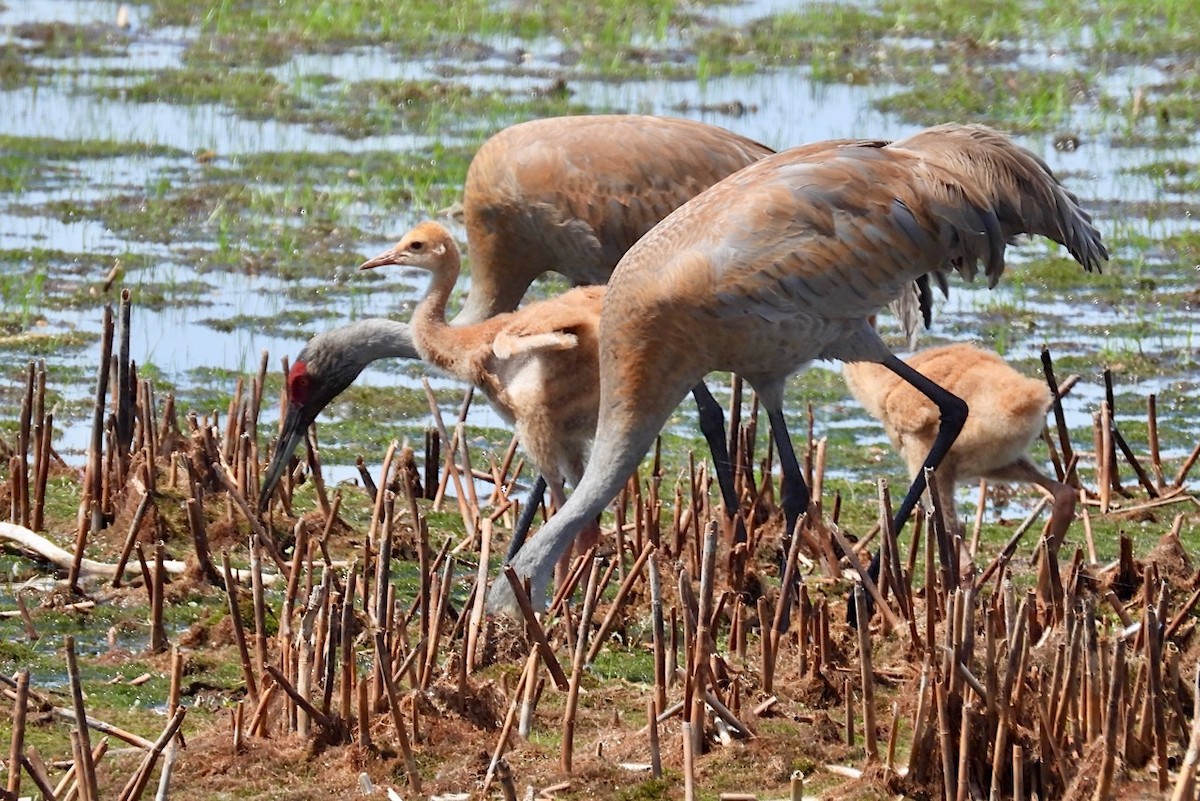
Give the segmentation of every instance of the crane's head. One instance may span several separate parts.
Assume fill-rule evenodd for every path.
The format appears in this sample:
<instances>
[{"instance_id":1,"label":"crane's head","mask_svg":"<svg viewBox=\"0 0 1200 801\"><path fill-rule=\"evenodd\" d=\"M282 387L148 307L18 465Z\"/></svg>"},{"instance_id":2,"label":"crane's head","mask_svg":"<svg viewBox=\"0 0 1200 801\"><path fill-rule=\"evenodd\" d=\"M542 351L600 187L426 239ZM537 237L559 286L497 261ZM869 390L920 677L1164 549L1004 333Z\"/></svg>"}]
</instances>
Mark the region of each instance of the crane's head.
<instances>
[{"instance_id":1,"label":"crane's head","mask_svg":"<svg viewBox=\"0 0 1200 801\"><path fill-rule=\"evenodd\" d=\"M456 278L459 270L459 255L457 246L448 231L437 222L427 221L419 224L408 232L395 245L361 264L359 270L366 270L388 265L392 265L422 269L440 276Z\"/></svg>"},{"instance_id":2,"label":"crane's head","mask_svg":"<svg viewBox=\"0 0 1200 801\"><path fill-rule=\"evenodd\" d=\"M260 513L265 510L276 487L289 465L292 455L319 413L338 395L350 386L363 369L373 358L354 346L354 340L346 334L354 325L319 334L310 340L290 368L286 381L287 409L270 463L267 468L258 503Z\"/></svg>"}]
</instances>

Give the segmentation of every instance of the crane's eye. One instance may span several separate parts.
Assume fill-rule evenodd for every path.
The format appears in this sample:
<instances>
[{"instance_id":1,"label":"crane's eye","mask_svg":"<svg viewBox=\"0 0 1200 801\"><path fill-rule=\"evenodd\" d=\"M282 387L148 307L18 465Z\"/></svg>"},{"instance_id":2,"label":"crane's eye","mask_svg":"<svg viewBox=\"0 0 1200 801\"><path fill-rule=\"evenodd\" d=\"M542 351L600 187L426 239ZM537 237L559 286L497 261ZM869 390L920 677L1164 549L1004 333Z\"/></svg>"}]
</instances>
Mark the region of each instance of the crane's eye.
<instances>
[{"instance_id":1,"label":"crane's eye","mask_svg":"<svg viewBox=\"0 0 1200 801\"><path fill-rule=\"evenodd\" d=\"M410 249L414 251L419 251L423 249L423 243L419 240L415 240L410 245Z\"/></svg>"}]
</instances>

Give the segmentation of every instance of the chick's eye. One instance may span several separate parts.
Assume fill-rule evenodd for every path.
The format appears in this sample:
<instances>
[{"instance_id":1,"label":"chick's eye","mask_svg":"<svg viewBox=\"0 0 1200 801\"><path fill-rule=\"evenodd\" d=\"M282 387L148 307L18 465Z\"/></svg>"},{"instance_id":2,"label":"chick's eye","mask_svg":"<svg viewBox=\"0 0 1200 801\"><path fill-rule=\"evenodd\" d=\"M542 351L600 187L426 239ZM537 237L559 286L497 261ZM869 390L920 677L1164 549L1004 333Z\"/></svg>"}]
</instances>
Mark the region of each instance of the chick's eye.
<instances>
[{"instance_id":1,"label":"chick's eye","mask_svg":"<svg viewBox=\"0 0 1200 801\"><path fill-rule=\"evenodd\" d=\"M410 248L415 251L419 251L423 249L423 243L419 240L411 243Z\"/></svg>"}]
</instances>

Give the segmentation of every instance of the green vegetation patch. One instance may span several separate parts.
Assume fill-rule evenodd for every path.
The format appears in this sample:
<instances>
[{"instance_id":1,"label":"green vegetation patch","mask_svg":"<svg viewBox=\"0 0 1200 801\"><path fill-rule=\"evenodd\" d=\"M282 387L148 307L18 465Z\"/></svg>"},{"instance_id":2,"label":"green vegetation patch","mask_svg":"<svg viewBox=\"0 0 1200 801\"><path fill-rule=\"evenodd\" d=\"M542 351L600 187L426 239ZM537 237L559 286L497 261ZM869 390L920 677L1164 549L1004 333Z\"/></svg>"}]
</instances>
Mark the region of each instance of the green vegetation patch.
<instances>
[{"instance_id":1,"label":"green vegetation patch","mask_svg":"<svg viewBox=\"0 0 1200 801\"><path fill-rule=\"evenodd\" d=\"M54 58L97 57L123 55L127 49L130 39L125 32L109 25L81 25L57 21L47 22L25 23L12 28L14 37L33 42L30 51L40 56Z\"/></svg>"}]
</instances>

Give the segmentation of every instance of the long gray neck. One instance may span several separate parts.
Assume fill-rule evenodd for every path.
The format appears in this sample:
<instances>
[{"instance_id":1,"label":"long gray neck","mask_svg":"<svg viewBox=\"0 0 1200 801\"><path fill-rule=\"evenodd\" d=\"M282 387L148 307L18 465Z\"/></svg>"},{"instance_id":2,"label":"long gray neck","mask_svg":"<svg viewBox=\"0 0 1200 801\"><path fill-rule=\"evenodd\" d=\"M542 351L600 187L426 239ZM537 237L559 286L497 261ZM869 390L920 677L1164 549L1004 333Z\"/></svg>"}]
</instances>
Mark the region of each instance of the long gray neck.
<instances>
[{"instance_id":1,"label":"long gray neck","mask_svg":"<svg viewBox=\"0 0 1200 801\"><path fill-rule=\"evenodd\" d=\"M312 338L300 358L307 356L319 358L318 354L327 354L351 363L361 369L371 362L384 358L395 357L415 359L420 358L413 344L409 324L382 318L366 318L319 334Z\"/></svg>"}]
</instances>

